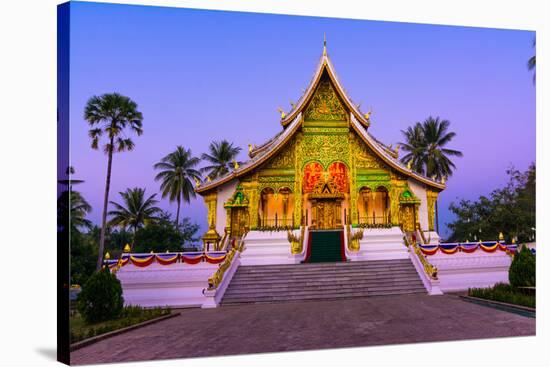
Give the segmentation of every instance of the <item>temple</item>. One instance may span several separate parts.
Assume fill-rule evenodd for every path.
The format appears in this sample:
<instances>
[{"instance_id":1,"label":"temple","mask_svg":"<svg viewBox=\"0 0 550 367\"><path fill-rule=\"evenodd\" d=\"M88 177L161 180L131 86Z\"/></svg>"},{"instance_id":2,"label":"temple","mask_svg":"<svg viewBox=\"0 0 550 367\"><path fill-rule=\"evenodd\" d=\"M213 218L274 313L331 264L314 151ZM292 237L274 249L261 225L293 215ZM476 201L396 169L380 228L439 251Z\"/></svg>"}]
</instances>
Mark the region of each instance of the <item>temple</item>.
<instances>
[{"instance_id":1,"label":"temple","mask_svg":"<svg viewBox=\"0 0 550 367\"><path fill-rule=\"evenodd\" d=\"M400 162L398 149L385 145L370 134L370 113L362 113L345 91L336 74L324 44L320 60L308 88L289 112L281 111L281 131L263 144L249 147L249 160L241 165L234 161L234 169L226 175L198 182L195 191L203 197L208 211L208 229L203 235L204 249L196 252L152 253L132 253L129 245L119 259L106 259L106 264L122 282L125 304L148 307L161 306L210 308L225 304L332 299L417 293L433 295L508 282L508 271L516 244L505 244L502 236L497 240L442 244L437 231L436 204L439 193L446 188L445 182L418 174Z\"/></svg>"},{"instance_id":2,"label":"temple","mask_svg":"<svg viewBox=\"0 0 550 367\"><path fill-rule=\"evenodd\" d=\"M344 230L346 226L369 229L388 229L395 228L395 232L413 234L417 231L426 238L439 239L435 225L435 205L438 195L445 187L445 183L418 174L399 162L398 147L392 149L369 134L370 113L362 113L347 94L339 80L324 46L321 58L308 88L289 113L281 112L282 131L261 145L249 147L249 160L226 175L201 184L195 191L203 196L208 210L209 231L205 234L205 242L209 243L224 237L240 237L246 232L253 236L256 231L282 231L304 227L309 231L330 230Z\"/></svg>"}]
</instances>

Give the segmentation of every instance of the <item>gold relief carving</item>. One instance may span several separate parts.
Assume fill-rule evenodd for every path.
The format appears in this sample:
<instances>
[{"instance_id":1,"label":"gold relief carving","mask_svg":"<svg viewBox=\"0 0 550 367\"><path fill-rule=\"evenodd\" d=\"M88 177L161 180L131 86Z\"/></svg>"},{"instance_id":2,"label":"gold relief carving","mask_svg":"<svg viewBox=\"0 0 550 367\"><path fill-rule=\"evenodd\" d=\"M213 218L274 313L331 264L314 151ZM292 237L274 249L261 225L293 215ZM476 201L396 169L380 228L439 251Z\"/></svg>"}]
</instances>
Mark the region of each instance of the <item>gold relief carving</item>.
<instances>
[{"instance_id":1,"label":"gold relief carving","mask_svg":"<svg viewBox=\"0 0 550 367\"><path fill-rule=\"evenodd\" d=\"M305 112L305 120L311 120L338 121L347 120L347 114L328 77L324 76L321 80L314 94L312 99Z\"/></svg>"},{"instance_id":2,"label":"gold relief carving","mask_svg":"<svg viewBox=\"0 0 550 367\"><path fill-rule=\"evenodd\" d=\"M416 223L414 216L414 204L409 204L407 205L403 205L401 206L400 215L400 221L402 225L405 232L410 232L415 231L415 221Z\"/></svg>"},{"instance_id":3,"label":"gold relief carving","mask_svg":"<svg viewBox=\"0 0 550 367\"><path fill-rule=\"evenodd\" d=\"M361 140L354 136L353 140L355 148L355 152L356 164L357 168L366 169L376 169L383 168L387 169L386 165L382 162L366 144Z\"/></svg>"},{"instance_id":4,"label":"gold relief carving","mask_svg":"<svg viewBox=\"0 0 550 367\"><path fill-rule=\"evenodd\" d=\"M302 189L301 191L302 183L302 175L303 174L299 173L295 175L295 185L294 196L295 199L294 204L294 223L303 225L302 220ZM303 158L302 147L302 133L298 133L295 138L295 147L294 145L295 153L295 167L302 167Z\"/></svg>"},{"instance_id":5,"label":"gold relief carving","mask_svg":"<svg viewBox=\"0 0 550 367\"><path fill-rule=\"evenodd\" d=\"M429 230L431 231L435 230L435 204L437 200L438 196L438 192L427 190L426 195L427 193L427 202L428 216L428 220Z\"/></svg>"},{"instance_id":6,"label":"gold relief carving","mask_svg":"<svg viewBox=\"0 0 550 367\"><path fill-rule=\"evenodd\" d=\"M351 144L349 144L350 168L350 206L348 216L352 224L358 224L359 220L357 204L358 197L357 178L357 163L353 153L356 148L354 137L354 134L350 134L350 139ZM345 223L348 223L348 218L345 218Z\"/></svg>"},{"instance_id":7,"label":"gold relief carving","mask_svg":"<svg viewBox=\"0 0 550 367\"><path fill-rule=\"evenodd\" d=\"M288 142L286 147L274 157L266 164L265 168L294 168L295 160L295 156L294 139Z\"/></svg>"},{"instance_id":8,"label":"gold relief carving","mask_svg":"<svg viewBox=\"0 0 550 367\"><path fill-rule=\"evenodd\" d=\"M207 217L209 226L215 227L216 223L216 218L217 198L217 194L218 193L214 192L203 197L205 205L207 209Z\"/></svg>"},{"instance_id":9,"label":"gold relief carving","mask_svg":"<svg viewBox=\"0 0 550 367\"><path fill-rule=\"evenodd\" d=\"M396 226L400 224L400 214L399 216L400 208L400 198L403 191L407 184L407 181L401 180L391 180L390 199L390 211L391 221L392 225Z\"/></svg>"},{"instance_id":10,"label":"gold relief carving","mask_svg":"<svg viewBox=\"0 0 550 367\"><path fill-rule=\"evenodd\" d=\"M318 161L326 168L331 163L335 161L340 161L349 165L349 142L348 135L340 134L338 135L304 135L302 146L302 157L303 159L301 167L308 161Z\"/></svg>"},{"instance_id":11,"label":"gold relief carving","mask_svg":"<svg viewBox=\"0 0 550 367\"><path fill-rule=\"evenodd\" d=\"M309 134L346 134L350 131L348 127L304 127L303 129L304 133Z\"/></svg>"}]
</instances>

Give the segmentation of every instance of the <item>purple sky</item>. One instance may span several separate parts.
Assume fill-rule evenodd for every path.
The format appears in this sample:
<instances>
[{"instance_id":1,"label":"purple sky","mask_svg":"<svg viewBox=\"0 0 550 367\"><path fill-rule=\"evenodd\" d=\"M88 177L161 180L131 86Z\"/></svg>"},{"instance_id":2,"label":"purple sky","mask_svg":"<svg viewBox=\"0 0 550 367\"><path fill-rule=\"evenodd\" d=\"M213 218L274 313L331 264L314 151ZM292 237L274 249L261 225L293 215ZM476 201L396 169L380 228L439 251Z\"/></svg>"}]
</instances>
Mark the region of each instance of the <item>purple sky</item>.
<instances>
[{"instance_id":1,"label":"purple sky","mask_svg":"<svg viewBox=\"0 0 550 367\"><path fill-rule=\"evenodd\" d=\"M448 147L464 152L464 157L455 159L457 169L440 198L440 233L448 235L445 223L453 220L448 205L458 198L473 199L505 184L505 169L511 165L523 170L535 159L535 88L525 63L533 53L534 32L306 17L193 10L185 9L72 2L71 7L71 68L70 73L71 163L76 169L75 178L86 180L78 188L94 208L89 218L100 224L107 160L103 152L91 150L83 110L89 96L117 91L135 100L144 116L144 135L134 138L135 151L115 155L110 200L119 201L118 192L130 187L146 187L148 194L157 193L159 184L154 181L153 164L180 144L198 156L206 151L210 141L225 138L244 148L240 160L246 160L247 143L262 143L281 130L277 106L290 110L289 103L298 99L312 76L322 51L323 32L327 35L328 53L348 94L366 111L372 106L371 133L386 144L402 141L400 130L431 115L448 119L457 136ZM182 208L182 214L206 227L206 208L199 197ZM175 206L162 199L159 206L175 212Z\"/></svg>"}]
</instances>

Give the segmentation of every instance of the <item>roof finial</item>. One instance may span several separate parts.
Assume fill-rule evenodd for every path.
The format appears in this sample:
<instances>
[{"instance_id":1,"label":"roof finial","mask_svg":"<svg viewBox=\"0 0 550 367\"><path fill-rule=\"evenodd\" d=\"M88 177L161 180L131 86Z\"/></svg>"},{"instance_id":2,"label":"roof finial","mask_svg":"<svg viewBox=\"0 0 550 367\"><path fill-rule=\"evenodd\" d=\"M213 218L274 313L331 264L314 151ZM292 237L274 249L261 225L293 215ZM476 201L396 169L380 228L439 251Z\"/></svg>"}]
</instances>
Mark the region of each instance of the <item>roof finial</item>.
<instances>
[{"instance_id":1,"label":"roof finial","mask_svg":"<svg viewBox=\"0 0 550 367\"><path fill-rule=\"evenodd\" d=\"M323 51L323 56L326 56L327 55L326 46L326 33L324 33Z\"/></svg>"}]
</instances>

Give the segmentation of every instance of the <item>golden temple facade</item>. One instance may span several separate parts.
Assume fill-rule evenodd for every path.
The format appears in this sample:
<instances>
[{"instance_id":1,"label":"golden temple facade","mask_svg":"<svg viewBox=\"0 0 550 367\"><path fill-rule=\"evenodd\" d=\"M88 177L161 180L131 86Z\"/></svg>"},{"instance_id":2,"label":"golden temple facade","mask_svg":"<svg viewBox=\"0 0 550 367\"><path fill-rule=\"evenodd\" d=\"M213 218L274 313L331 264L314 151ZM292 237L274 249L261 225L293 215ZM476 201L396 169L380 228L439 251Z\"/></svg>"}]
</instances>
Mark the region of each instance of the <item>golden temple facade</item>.
<instances>
[{"instance_id":1,"label":"golden temple facade","mask_svg":"<svg viewBox=\"0 0 550 367\"><path fill-rule=\"evenodd\" d=\"M315 73L306 91L289 113L281 112L282 131L263 145L249 147L249 159L225 176L201 184L195 189L204 199L208 210L209 236L239 236L252 230L281 230L304 227L311 229L336 229L349 225L353 227L380 228L398 226L405 231L435 231L435 203L445 184L418 174L399 162L398 149L392 149L377 140L369 133L370 113L362 113L345 92L339 81L325 48Z\"/></svg>"}]
</instances>

